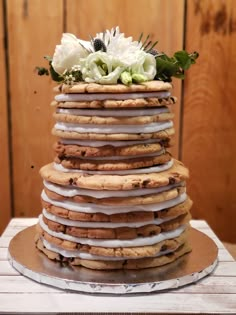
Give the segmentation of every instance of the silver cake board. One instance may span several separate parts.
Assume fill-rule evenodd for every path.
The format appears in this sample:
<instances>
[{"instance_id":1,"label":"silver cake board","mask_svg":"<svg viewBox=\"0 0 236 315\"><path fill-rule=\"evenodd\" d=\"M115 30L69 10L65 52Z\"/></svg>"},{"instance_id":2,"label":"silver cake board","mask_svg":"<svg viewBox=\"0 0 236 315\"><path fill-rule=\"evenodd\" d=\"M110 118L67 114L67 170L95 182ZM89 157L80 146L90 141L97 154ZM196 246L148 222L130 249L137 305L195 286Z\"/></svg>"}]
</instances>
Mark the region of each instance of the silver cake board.
<instances>
[{"instance_id":1,"label":"silver cake board","mask_svg":"<svg viewBox=\"0 0 236 315\"><path fill-rule=\"evenodd\" d=\"M105 271L91 270L83 267L69 266L62 263L50 260L41 252L35 247L34 238L36 233L34 225L18 233L11 241L9 247L8 258L11 265L23 275L38 282L66 290L70 290L88 293L125 294L140 293L146 293L173 289L196 282L211 273L217 265L218 250L216 244L207 236L203 233L192 228L190 230L190 242L192 247L192 251L173 262L164 266L139 270L127 270Z\"/></svg>"}]
</instances>

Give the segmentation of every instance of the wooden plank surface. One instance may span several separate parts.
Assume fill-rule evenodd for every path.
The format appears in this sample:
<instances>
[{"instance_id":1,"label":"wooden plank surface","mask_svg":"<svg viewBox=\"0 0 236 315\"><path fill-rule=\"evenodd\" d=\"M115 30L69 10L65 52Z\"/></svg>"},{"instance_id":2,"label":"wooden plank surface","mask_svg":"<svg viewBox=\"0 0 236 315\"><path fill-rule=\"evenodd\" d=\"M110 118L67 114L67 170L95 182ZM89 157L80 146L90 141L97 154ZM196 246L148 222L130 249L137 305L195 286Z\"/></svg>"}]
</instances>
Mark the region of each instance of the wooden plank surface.
<instances>
[{"instance_id":1,"label":"wooden plank surface","mask_svg":"<svg viewBox=\"0 0 236 315\"><path fill-rule=\"evenodd\" d=\"M194 314L198 313L209 314L236 314L236 263L223 246L219 251L219 263L215 270L212 274L193 285L189 285L178 289L160 293L116 296L108 295L103 295L83 294L63 291L55 288L37 283L18 274L9 264L6 260L6 248L2 248L3 240L9 239L20 230L35 223L38 219L13 219L0 239L0 313L3 312L22 314L29 312L33 314L40 313L45 314L68 313L73 312L77 314L85 313L144 313L167 314L178 314L183 313ZM204 221L195 221L191 221L192 226L213 237L217 240L218 244L222 244L215 234Z\"/></svg>"},{"instance_id":2,"label":"wooden plank surface","mask_svg":"<svg viewBox=\"0 0 236 315\"><path fill-rule=\"evenodd\" d=\"M76 314L82 314L87 313L92 314L96 313L103 314L109 313L134 314L146 314L151 313L158 314L182 314L186 313L191 314L211 314L215 312L215 314L235 314L236 307L235 294L207 294L198 293L194 294L190 293L177 294L173 293L164 293L159 296L152 295L124 296L116 297L112 296L86 295L79 295L75 293L68 294L64 293L45 294L37 293L33 294L29 293L15 294L8 294L0 295L1 308L6 312L16 312L16 304L18 307L16 314L23 314L20 310L34 314L40 310L41 313L53 314L74 312ZM50 313L47 311L51 309Z\"/></svg>"},{"instance_id":3,"label":"wooden plank surface","mask_svg":"<svg viewBox=\"0 0 236 315\"><path fill-rule=\"evenodd\" d=\"M49 77L39 77L36 73L35 66L47 66L44 56L53 54L55 46L60 40L63 29L63 0L55 0L47 1L35 0L31 1L15 0L6 1L7 7L8 34L9 48L10 78L11 104L12 138L13 166L13 184L14 212L15 216L35 216L41 212L40 197L42 186L42 181L38 173L40 167L52 161L52 143L55 141L51 135L51 129L53 124L52 111L50 107L50 103L53 97L52 88L54 85Z\"/></svg>"},{"instance_id":4,"label":"wooden plank surface","mask_svg":"<svg viewBox=\"0 0 236 315\"><path fill-rule=\"evenodd\" d=\"M5 61L6 59L5 40L4 19L3 4L3 0L1 0L0 3L0 81L1 83L0 94L0 150L1 154L0 155L1 175L0 186L0 235L3 230L9 221L11 216L11 208L10 185L10 174L9 137L8 114L7 89L7 82L6 65Z\"/></svg>"},{"instance_id":5,"label":"wooden plank surface","mask_svg":"<svg viewBox=\"0 0 236 315\"><path fill-rule=\"evenodd\" d=\"M194 218L202 218L208 221L212 228L222 240L236 243L235 215L236 196L235 192L236 182L236 147L235 143L236 127L236 111L235 100L236 92L235 88L236 76L236 10L235 1L207 0L201 1L187 1L186 49L191 50L196 50L200 52L200 58L187 77L185 84L183 126L183 137L182 158L185 164L189 167L191 176L188 189L190 195L194 201L192 212Z\"/></svg>"},{"instance_id":6,"label":"wooden plank surface","mask_svg":"<svg viewBox=\"0 0 236 315\"><path fill-rule=\"evenodd\" d=\"M158 40L159 42L156 48L161 51L165 51L168 54L173 54L174 52L183 48L184 9L184 0L168 0L164 1L158 0L145 0L145 6L143 0L112 0L81 0L77 1L71 0L66 0L66 30L77 35L80 38L88 40L88 35L95 36L97 32L100 32L118 25L121 31L137 40L143 31L144 36L150 34L152 41ZM179 125L181 106L181 80L174 80L174 85L173 94L178 97L178 103L174 108L175 117L174 122L176 131L175 144L172 150L172 154L177 158L179 151Z\"/></svg>"}]
</instances>

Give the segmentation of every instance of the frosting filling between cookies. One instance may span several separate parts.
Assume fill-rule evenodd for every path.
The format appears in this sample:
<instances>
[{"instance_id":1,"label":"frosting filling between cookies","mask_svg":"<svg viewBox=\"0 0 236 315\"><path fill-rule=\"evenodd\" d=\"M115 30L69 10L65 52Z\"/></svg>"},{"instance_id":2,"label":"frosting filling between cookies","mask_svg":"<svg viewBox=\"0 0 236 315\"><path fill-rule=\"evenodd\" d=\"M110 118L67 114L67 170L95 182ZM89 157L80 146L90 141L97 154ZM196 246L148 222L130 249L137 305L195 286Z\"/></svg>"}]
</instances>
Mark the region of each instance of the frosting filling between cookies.
<instances>
[{"instance_id":1,"label":"frosting filling between cookies","mask_svg":"<svg viewBox=\"0 0 236 315\"><path fill-rule=\"evenodd\" d=\"M65 219L54 214L52 214L45 209L43 209L42 214L43 212L43 216L52 221L58 223L68 226L86 228L114 228L125 227L136 228L143 227L143 226L151 224L158 225L164 222L166 222L174 219L178 216L169 217L165 218L159 218L151 221L139 222L121 222L102 222L88 221L90 222L82 221L77 221L69 219Z\"/></svg>"},{"instance_id":2,"label":"frosting filling between cookies","mask_svg":"<svg viewBox=\"0 0 236 315\"><path fill-rule=\"evenodd\" d=\"M109 239L97 239L81 238L62 233L63 232L56 232L49 229L47 225L43 222L43 218L42 213L39 217L39 224L43 230L47 232L51 236L77 243L84 244L92 246L96 246L112 248L123 247L131 247L144 246L153 245L162 241L180 236L186 229L186 225L182 225L174 230L166 232L162 232L157 235L150 236L146 237L140 237L133 239L129 240Z\"/></svg>"},{"instance_id":3,"label":"frosting filling between cookies","mask_svg":"<svg viewBox=\"0 0 236 315\"><path fill-rule=\"evenodd\" d=\"M64 186L52 183L45 180L44 179L43 183L45 187L49 190L66 197L73 197L78 195L87 196L93 197L99 199L103 198L116 197L130 197L148 195L157 193L169 190L176 187L185 186L185 182L181 182L177 183L156 188L149 188L135 189L126 191L126 190L121 191L117 190L98 190L86 189L73 186Z\"/></svg>"},{"instance_id":4,"label":"frosting filling between cookies","mask_svg":"<svg viewBox=\"0 0 236 315\"><path fill-rule=\"evenodd\" d=\"M83 101L87 101L108 100L124 100L131 99L152 98L167 98L172 94L168 91L157 91L155 92L148 92L126 93L91 93L87 94L83 93L63 94L59 94L55 96L55 100L58 102L66 102Z\"/></svg>"},{"instance_id":5,"label":"frosting filling between cookies","mask_svg":"<svg viewBox=\"0 0 236 315\"><path fill-rule=\"evenodd\" d=\"M147 124L139 125L115 125L111 126L105 125L100 125L96 126L92 124L75 124L71 123L57 122L54 126L56 130L60 130L69 132L88 133L108 134L119 133L129 133L133 134L140 133L149 133L161 131L173 127L173 122L171 121L162 121L164 122L159 122Z\"/></svg>"},{"instance_id":6,"label":"frosting filling between cookies","mask_svg":"<svg viewBox=\"0 0 236 315\"><path fill-rule=\"evenodd\" d=\"M170 110L165 106L164 106L152 109L127 109L123 110L117 109L104 109L100 110L94 109L83 109L69 108L71 109L63 108L57 108L56 111L57 113L69 115L84 116L92 116L113 117L130 117L145 116L149 116L156 115L164 113L170 113Z\"/></svg>"},{"instance_id":7,"label":"frosting filling between cookies","mask_svg":"<svg viewBox=\"0 0 236 315\"><path fill-rule=\"evenodd\" d=\"M118 175L140 174L144 174L161 172L165 170L167 170L173 166L173 159L161 165L150 167L143 168L137 169L124 170L106 171L97 171L73 169L73 173L74 172L82 173L85 174L89 174ZM54 163L54 168L59 171L64 172L71 172L72 170L64 167L60 164L56 163Z\"/></svg>"},{"instance_id":8,"label":"frosting filling between cookies","mask_svg":"<svg viewBox=\"0 0 236 315\"><path fill-rule=\"evenodd\" d=\"M111 141L107 141L91 140L93 141L85 140L80 140L66 139L60 138L59 142L66 145L78 145L92 147L101 147L109 145L109 146L116 147L120 147L139 144L150 144L159 143L162 141L159 139L155 139L137 140Z\"/></svg>"},{"instance_id":9,"label":"frosting filling between cookies","mask_svg":"<svg viewBox=\"0 0 236 315\"><path fill-rule=\"evenodd\" d=\"M74 202L66 200L62 201L57 201L52 199L47 196L44 190L41 195L42 200L51 204L58 207L66 209L71 211L89 213L96 213L98 212L109 215L113 214L126 213L137 211L151 211L153 212L162 210L171 207L175 206L183 202L187 199L187 194L183 193L176 197L172 199L164 201L158 203L148 204L133 205L127 206L119 205L115 206L105 205L101 205L90 203L82 203Z\"/></svg>"},{"instance_id":10,"label":"frosting filling between cookies","mask_svg":"<svg viewBox=\"0 0 236 315\"><path fill-rule=\"evenodd\" d=\"M140 256L142 257L129 257L131 256L114 257L100 256L88 253L82 252L78 250L69 250L63 249L60 247L50 243L42 237L41 238L41 239L45 248L49 250L57 253L67 258L75 258L77 257L82 259L91 260L98 260L117 261L129 259L140 259L144 257ZM161 251L155 255L153 256L148 256L151 257L159 257L173 252L177 249L170 250L169 248L169 250Z\"/></svg>"}]
</instances>

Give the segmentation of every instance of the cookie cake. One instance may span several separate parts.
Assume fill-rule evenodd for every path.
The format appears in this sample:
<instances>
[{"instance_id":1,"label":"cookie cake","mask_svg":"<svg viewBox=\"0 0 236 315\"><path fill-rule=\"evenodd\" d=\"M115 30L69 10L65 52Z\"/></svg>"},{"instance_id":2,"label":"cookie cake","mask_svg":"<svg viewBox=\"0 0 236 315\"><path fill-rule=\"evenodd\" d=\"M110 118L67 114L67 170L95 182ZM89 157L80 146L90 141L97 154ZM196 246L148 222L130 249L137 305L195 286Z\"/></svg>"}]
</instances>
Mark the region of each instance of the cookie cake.
<instances>
[{"instance_id":1,"label":"cookie cake","mask_svg":"<svg viewBox=\"0 0 236 315\"><path fill-rule=\"evenodd\" d=\"M171 77L184 77L184 71L197 59L197 53L189 54L184 51L178 52L171 58L155 49L155 43L142 36L136 42L130 37L126 37L117 27L111 30L99 33L88 41L81 40L70 34L63 34L61 44L56 47L53 58L47 57L50 69L38 68L38 74L50 74L57 83L55 99L51 103L55 108L53 134L57 139L53 148L55 155L54 161L42 167L40 171L44 187L41 195L42 211L39 218L35 240L37 248L50 259L72 265L101 270L122 269L138 269L162 266L172 262L192 250L188 240L191 200L186 192L186 181L189 176L188 169L171 155L168 150L172 143L174 132L172 107L176 102L176 98L171 95Z\"/></svg>"}]
</instances>

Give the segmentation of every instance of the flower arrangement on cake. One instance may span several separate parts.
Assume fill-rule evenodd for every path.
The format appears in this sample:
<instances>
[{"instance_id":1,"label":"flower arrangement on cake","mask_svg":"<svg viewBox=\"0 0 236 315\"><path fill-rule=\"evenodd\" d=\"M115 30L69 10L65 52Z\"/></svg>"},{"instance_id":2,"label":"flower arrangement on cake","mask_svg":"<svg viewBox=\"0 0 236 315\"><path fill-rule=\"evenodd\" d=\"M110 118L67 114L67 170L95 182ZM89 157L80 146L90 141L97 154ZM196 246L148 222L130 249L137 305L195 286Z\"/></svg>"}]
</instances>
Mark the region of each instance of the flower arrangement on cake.
<instances>
[{"instance_id":1,"label":"flower arrangement on cake","mask_svg":"<svg viewBox=\"0 0 236 315\"><path fill-rule=\"evenodd\" d=\"M38 75L51 74L53 80L70 84L83 81L88 83L95 82L101 84L114 84L121 83L127 85L154 80L171 81L172 77L184 79L184 71L188 69L195 61L198 57L198 52L188 53L185 51L177 51L172 57L168 57L165 53L156 51L157 40L153 43L149 35L142 42L143 34L141 34L138 40L134 41L132 37L125 37L125 34L120 32L119 26L101 33L97 33L95 37L91 37L89 42L79 39L74 35L69 33L62 34L61 45L57 45L53 57L45 56L49 63L49 69L42 67L37 67Z\"/></svg>"}]
</instances>

